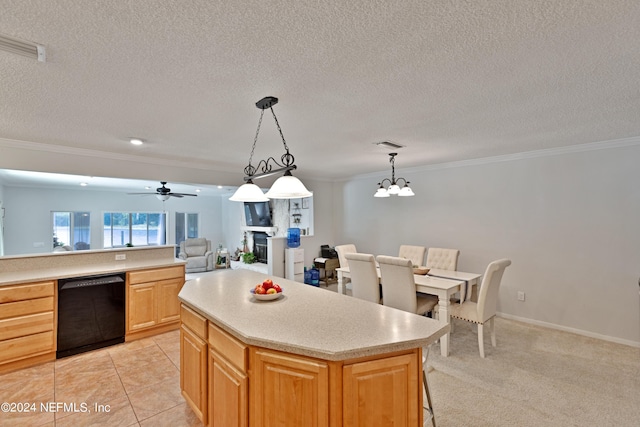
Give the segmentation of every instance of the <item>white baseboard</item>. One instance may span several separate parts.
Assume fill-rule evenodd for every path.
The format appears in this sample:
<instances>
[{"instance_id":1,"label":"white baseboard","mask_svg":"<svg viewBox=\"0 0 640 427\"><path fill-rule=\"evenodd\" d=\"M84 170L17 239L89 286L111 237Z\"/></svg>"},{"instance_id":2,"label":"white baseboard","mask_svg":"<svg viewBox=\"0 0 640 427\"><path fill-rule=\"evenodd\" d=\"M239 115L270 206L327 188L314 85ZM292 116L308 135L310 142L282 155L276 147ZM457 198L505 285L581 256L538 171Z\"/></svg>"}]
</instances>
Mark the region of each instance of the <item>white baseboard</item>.
<instances>
[{"instance_id":1,"label":"white baseboard","mask_svg":"<svg viewBox=\"0 0 640 427\"><path fill-rule=\"evenodd\" d=\"M640 342L637 342L595 333L578 329L572 328L550 323L527 318L520 317L508 314L501 313L497 313L497 316L503 318L553 329L559 330L593 338L625 345L637 348L640 348Z\"/></svg>"}]
</instances>

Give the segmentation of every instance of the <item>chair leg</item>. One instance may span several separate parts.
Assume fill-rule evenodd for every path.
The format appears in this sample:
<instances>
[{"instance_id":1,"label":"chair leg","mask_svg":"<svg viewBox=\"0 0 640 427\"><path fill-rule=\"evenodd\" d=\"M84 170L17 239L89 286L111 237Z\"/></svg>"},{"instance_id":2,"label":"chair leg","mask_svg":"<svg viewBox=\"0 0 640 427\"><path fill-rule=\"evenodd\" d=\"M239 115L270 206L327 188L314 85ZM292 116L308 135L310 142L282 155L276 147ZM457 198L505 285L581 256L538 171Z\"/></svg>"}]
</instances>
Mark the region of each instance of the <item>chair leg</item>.
<instances>
[{"instance_id":1,"label":"chair leg","mask_svg":"<svg viewBox=\"0 0 640 427\"><path fill-rule=\"evenodd\" d=\"M496 347L496 338L495 334L494 321L495 317L492 317L490 320L489 324L491 337L491 342L493 347Z\"/></svg>"},{"instance_id":2,"label":"chair leg","mask_svg":"<svg viewBox=\"0 0 640 427\"><path fill-rule=\"evenodd\" d=\"M481 358L485 358L484 348L483 339L483 324L479 324L477 325L478 331L478 338L479 350Z\"/></svg>"},{"instance_id":3,"label":"chair leg","mask_svg":"<svg viewBox=\"0 0 640 427\"><path fill-rule=\"evenodd\" d=\"M423 377L423 385L425 392L427 400L427 406L423 408L428 411L431 419L432 427L436 427L435 416L432 403L429 389L428 385L427 374L428 367L427 365L428 355L430 348L430 346L426 349L424 357L422 373ZM426 425L427 421L425 421L423 427Z\"/></svg>"}]
</instances>

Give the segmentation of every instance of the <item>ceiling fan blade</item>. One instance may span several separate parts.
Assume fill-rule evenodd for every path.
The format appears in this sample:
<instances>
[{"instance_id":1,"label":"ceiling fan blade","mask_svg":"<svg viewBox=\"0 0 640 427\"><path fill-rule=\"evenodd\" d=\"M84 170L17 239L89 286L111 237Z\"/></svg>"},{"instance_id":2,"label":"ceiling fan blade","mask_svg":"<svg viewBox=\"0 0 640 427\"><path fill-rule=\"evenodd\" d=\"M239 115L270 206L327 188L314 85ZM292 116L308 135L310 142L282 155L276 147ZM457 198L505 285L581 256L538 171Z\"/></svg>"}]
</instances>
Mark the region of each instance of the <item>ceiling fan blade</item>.
<instances>
[{"instance_id":1,"label":"ceiling fan blade","mask_svg":"<svg viewBox=\"0 0 640 427\"><path fill-rule=\"evenodd\" d=\"M151 193L147 192L145 193L125 193L128 195L154 195L158 193Z\"/></svg>"},{"instance_id":2,"label":"ceiling fan blade","mask_svg":"<svg viewBox=\"0 0 640 427\"><path fill-rule=\"evenodd\" d=\"M168 195L172 197L182 198L183 196L183 195L176 193L169 193Z\"/></svg>"},{"instance_id":3,"label":"ceiling fan blade","mask_svg":"<svg viewBox=\"0 0 640 427\"><path fill-rule=\"evenodd\" d=\"M197 196L197 194L181 193L169 193L172 195L179 195L180 197L187 196Z\"/></svg>"}]
</instances>

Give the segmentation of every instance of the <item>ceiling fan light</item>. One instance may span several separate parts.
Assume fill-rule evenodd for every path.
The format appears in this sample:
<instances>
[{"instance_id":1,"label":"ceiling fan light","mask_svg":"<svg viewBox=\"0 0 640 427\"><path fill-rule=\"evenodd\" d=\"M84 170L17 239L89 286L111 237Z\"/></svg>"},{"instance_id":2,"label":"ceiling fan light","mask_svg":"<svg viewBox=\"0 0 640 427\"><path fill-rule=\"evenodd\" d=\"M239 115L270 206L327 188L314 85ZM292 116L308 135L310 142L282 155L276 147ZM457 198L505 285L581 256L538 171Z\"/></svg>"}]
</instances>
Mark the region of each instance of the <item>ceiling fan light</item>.
<instances>
[{"instance_id":1,"label":"ceiling fan light","mask_svg":"<svg viewBox=\"0 0 640 427\"><path fill-rule=\"evenodd\" d=\"M398 194L398 196L402 197L406 197L415 196L415 194L412 190L408 185L405 185Z\"/></svg>"},{"instance_id":2,"label":"ceiling fan light","mask_svg":"<svg viewBox=\"0 0 640 427\"><path fill-rule=\"evenodd\" d=\"M156 194L156 196L160 201L164 201L168 200L171 196L167 194Z\"/></svg>"},{"instance_id":3,"label":"ceiling fan light","mask_svg":"<svg viewBox=\"0 0 640 427\"><path fill-rule=\"evenodd\" d=\"M239 187L236 191L229 199L230 201L249 202L261 202L268 201L269 199L258 186L249 181Z\"/></svg>"},{"instance_id":4,"label":"ceiling fan light","mask_svg":"<svg viewBox=\"0 0 640 427\"><path fill-rule=\"evenodd\" d=\"M311 197L313 195L304 185L299 179L291 175L288 170L285 175L277 179L269 190L269 191L264 195L270 199L287 199Z\"/></svg>"}]
</instances>

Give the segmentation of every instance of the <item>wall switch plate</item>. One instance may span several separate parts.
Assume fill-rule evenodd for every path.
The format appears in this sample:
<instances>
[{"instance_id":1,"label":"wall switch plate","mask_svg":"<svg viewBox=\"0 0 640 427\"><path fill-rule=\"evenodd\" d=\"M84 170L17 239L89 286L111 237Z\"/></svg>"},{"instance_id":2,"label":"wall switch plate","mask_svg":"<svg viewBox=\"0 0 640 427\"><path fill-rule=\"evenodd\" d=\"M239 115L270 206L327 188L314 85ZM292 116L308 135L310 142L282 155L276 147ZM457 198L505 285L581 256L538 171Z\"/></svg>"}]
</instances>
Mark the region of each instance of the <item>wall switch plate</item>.
<instances>
[{"instance_id":1,"label":"wall switch plate","mask_svg":"<svg viewBox=\"0 0 640 427\"><path fill-rule=\"evenodd\" d=\"M525 301L525 292L521 291L518 291L517 296L518 301Z\"/></svg>"},{"instance_id":2,"label":"wall switch plate","mask_svg":"<svg viewBox=\"0 0 640 427\"><path fill-rule=\"evenodd\" d=\"M125 260L126 258L126 254L116 254L115 256L115 260Z\"/></svg>"}]
</instances>

